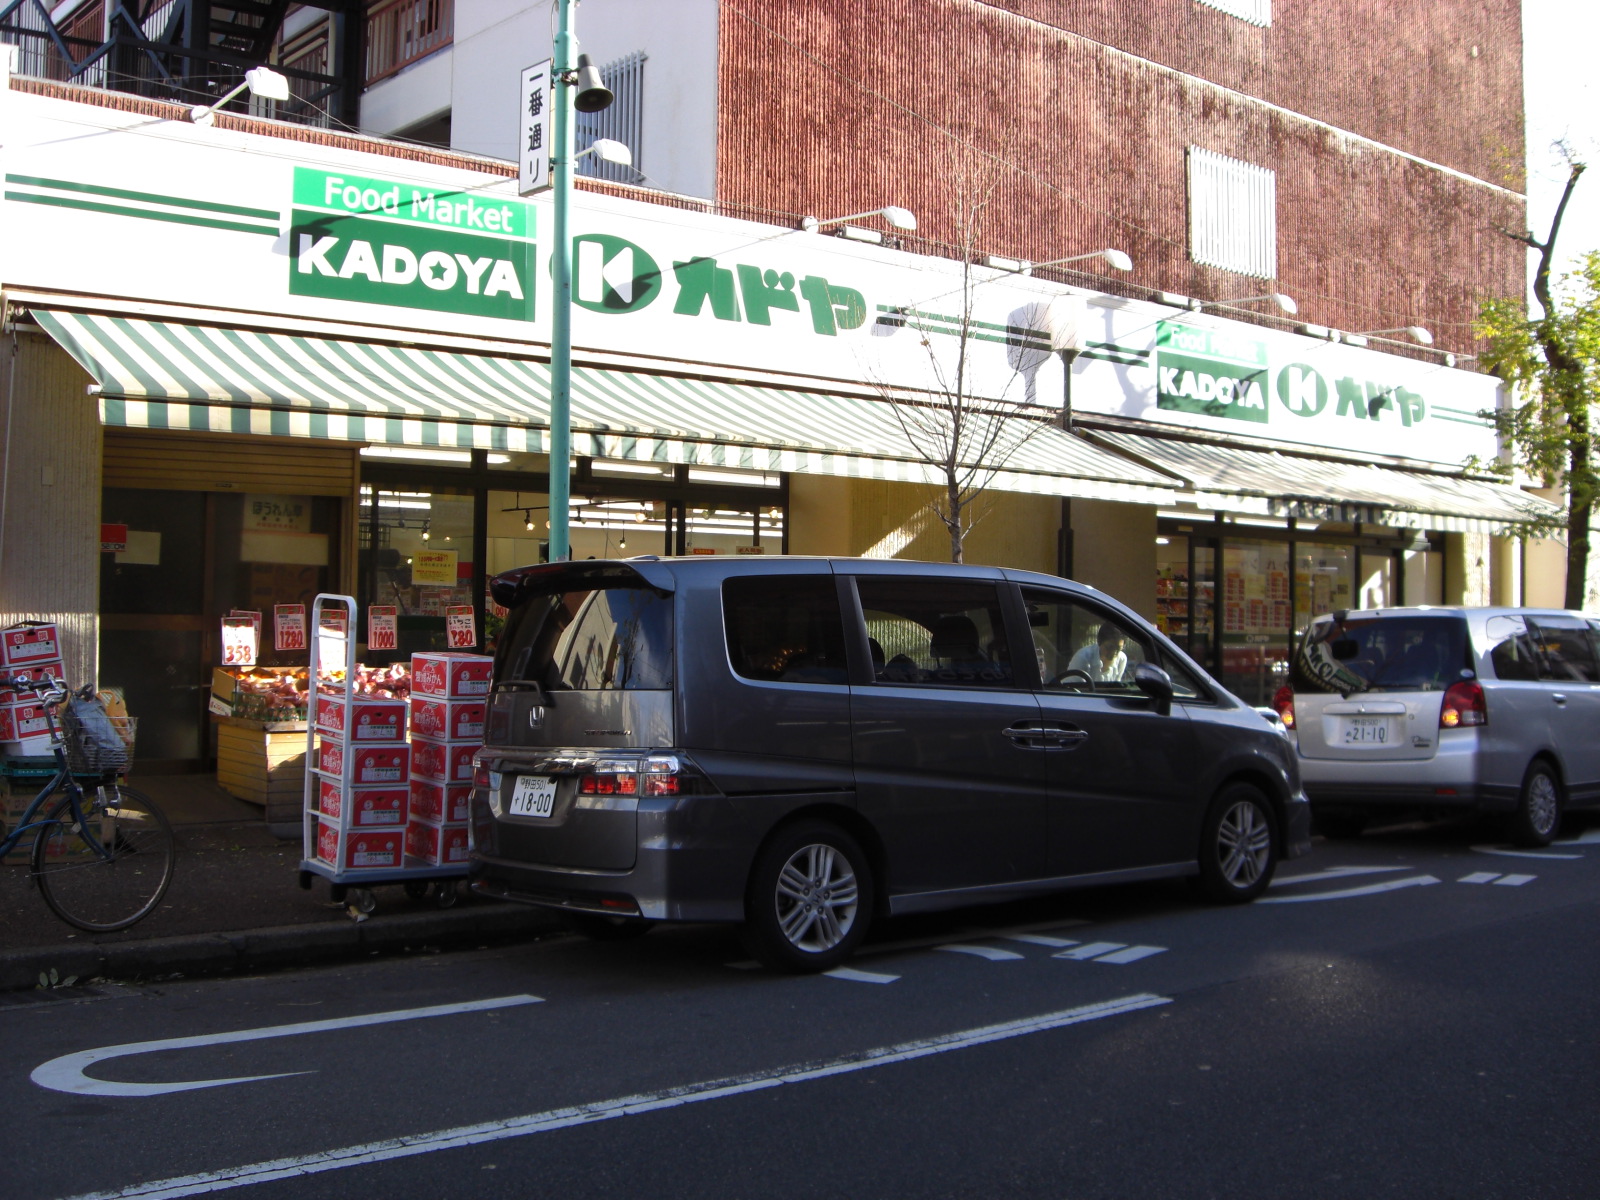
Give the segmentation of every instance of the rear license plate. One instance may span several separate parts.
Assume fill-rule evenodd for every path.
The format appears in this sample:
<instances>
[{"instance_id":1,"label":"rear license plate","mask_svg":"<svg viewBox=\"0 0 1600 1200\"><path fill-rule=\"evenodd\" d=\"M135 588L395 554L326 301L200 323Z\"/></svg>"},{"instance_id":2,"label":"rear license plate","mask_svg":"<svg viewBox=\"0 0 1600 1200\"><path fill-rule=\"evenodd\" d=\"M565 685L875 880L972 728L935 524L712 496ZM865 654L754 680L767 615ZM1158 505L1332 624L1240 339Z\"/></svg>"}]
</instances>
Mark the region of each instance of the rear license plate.
<instances>
[{"instance_id":1,"label":"rear license plate","mask_svg":"<svg viewBox=\"0 0 1600 1200\"><path fill-rule=\"evenodd\" d=\"M555 780L549 777L533 776L518 776L514 785L509 810L512 815L547 818L552 814L555 792Z\"/></svg>"},{"instance_id":2,"label":"rear license plate","mask_svg":"<svg viewBox=\"0 0 1600 1200\"><path fill-rule=\"evenodd\" d=\"M1343 741L1347 744L1386 744L1390 725L1386 718L1378 717L1353 717L1346 719L1343 732Z\"/></svg>"}]
</instances>

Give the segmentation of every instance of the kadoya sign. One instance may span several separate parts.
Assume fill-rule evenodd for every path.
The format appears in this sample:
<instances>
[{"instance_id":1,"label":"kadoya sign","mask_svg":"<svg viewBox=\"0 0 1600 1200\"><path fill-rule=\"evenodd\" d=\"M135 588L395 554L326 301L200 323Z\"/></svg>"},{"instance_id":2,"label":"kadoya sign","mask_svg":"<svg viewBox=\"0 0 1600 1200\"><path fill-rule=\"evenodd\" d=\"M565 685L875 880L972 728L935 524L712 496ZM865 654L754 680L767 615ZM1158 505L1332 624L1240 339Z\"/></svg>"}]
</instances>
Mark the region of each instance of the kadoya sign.
<instances>
[{"instance_id":1,"label":"kadoya sign","mask_svg":"<svg viewBox=\"0 0 1600 1200\"><path fill-rule=\"evenodd\" d=\"M349 150L201 127L13 92L3 116L4 215L11 236L0 254L0 285L45 290L93 291L108 296L372 325L405 331L548 343L550 197L517 198L514 179ZM579 193L573 248L574 343L580 350L609 351L717 373L784 372L862 386L924 387L957 356L963 292L960 264L803 232L590 193ZM1495 405L1495 382L1482 376L1151 304L1111 298L975 267L968 363L975 392L1054 405L1063 393L1062 365L1051 346L1078 348L1071 400L1075 409L1447 463L1494 454L1493 437L1475 412Z\"/></svg>"}]
</instances>

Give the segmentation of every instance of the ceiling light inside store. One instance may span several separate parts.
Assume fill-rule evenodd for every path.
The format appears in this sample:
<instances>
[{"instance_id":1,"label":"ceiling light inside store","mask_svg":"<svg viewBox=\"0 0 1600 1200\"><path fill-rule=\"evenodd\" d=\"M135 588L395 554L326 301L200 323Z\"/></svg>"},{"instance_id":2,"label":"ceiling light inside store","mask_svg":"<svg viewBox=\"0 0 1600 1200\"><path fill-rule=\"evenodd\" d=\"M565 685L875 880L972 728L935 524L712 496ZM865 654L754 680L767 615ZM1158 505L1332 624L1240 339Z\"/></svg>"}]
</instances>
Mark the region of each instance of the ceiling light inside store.
<instances>
[{"instance_id":1,"label":"ceiling light inside store","mask_svg":"<svg viewBox=\"0 0 1600 1200\"><path fill-rule=\"evenodd\" d=\"M688 475L690 482L706 482L739 484L750 486L773 487L781 486L781 477L775 474L753 471L744 471L729 469L690 468Z\"/></svg>"},{"instance_id":2,"label":"ceiling light inside store","mask_svg":"<svg viewBox=\"0 0 1600 1200\"><path fill-rule=\"evenodd\" d=\"M594 460L591 468L598 473L649 475L658 476L669 476L672 472L672 468L651 464L620 461Z\"/></svg>"},{"instance_id":3,"label":"ceiling light inside store","mask_svg":"<svg viewBox=\"0 0 1600 1200\"><path fill-rule=\"evenodd\" d=\"M447 463L463 465L470 465L472 455L470 451L384 445L362 447L359 453L363 458L376 458ZM485 457L490 465L502 465L511 461L508 454L491 452Z\"/></svg>"}]
</instances>

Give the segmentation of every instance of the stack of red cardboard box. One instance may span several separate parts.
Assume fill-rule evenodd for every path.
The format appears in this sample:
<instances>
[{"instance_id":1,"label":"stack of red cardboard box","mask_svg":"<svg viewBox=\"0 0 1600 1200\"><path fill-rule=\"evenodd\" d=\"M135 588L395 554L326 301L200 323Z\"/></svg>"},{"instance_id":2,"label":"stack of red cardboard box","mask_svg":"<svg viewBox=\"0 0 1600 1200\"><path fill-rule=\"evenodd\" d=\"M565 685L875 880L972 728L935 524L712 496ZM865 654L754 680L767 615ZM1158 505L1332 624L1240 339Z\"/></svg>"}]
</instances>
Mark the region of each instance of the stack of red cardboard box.
<instances>
[{"instance_id":1,"label":"stack of red cardboard box","mask_svg":"<svg viewBox=\"0 0 1600 1200\"><path fill-rule=\"evenodd\" d=\"M412 658L410 711L412 762L407 853L432 865L465 864L468 853L467 825L474 753L482 746L492 658L460 652L415 653Z\"/></svg>"},{"instance_id":2,"label":"stack of red cardboard box","mask_svg":"<svg viewBox=\"0 0 1600 1200\"><path fill-rule=\"evenodd\" d=\"M315 806L316 856L341 872L400 868L404 862L406 825L409 805L410 749L406 742L406 710L404 701L328 692L322 690L313 699L318 742L310 800Z\"/></svg>"},{"instance_id":3,"label":"stack of red cardboard box","mask_svg":"<svg viewBox=\"0 0 1600 1200\"><path fill-rule=\"evenodd\" d=\"M60 679L64 674L57 626L53 623L27 623L0 630L0 674L41 681L48 676ZM51 744L45 708L37 694L0 689L0 751L15 757L50 754Z\"/></svg>"}]
</instances>

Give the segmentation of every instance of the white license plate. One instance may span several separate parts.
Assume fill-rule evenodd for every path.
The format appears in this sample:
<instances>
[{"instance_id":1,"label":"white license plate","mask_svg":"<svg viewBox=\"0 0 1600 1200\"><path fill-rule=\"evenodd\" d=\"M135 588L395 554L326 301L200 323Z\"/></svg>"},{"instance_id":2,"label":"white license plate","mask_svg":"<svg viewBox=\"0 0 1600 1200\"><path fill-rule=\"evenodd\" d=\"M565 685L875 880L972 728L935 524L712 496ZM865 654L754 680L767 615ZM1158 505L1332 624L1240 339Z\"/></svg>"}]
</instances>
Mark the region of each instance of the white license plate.
<instances>
[{"instance_id":1,"label":"white license plate","mask_svg":"<svg viewBox=\"0 0 1600 1200\"><path fill-rule=\"evenodd\" d=\"M1347 744L1386 744L1390 725L1386 718L1378 717L1353 717L1346 719L1343 732L1343 741Z\"/></svg>"},{"instance_id":2,"label":"white license plate","mask_svg":"<svg viewBox=\"0 0 1600 1200\"><path fill-rule=\"evenodd\" d=\"M555 780L549 777L523 775L516 778L510 802L509 810L512 815L546 818L551 816L556 787Z\"/></svg>"}]
</instances>

